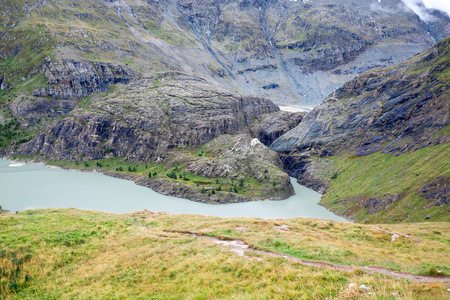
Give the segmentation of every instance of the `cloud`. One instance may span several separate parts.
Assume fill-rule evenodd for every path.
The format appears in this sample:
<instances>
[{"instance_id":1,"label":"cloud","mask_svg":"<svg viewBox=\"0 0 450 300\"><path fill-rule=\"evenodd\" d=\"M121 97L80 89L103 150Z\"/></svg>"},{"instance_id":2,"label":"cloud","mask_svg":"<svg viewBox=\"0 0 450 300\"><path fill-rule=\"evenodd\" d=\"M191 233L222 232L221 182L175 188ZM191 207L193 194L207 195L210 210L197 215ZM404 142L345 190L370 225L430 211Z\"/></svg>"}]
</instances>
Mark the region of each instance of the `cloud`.
<instances>
[{"instance_id":1,"label":"cloud","mask_svg":"<svg viewBox=\"0 0 450 300\"><path fill-rule=\"evenodd\" d=\"M447 13L447 14L450 18L450 1L448 0L423 0L424 5L428 8L431 8L438 9Z\"/></svg>"},{"instance_id":2,"label":"cloud","mask_svg":"<svg viewBox=\"0 0 450 300\"><path fill-rule=\"evenodd\" d=\"M407 6L417 14L423 21L428 22L433 20L433 16L427 12L427 9L437 9L447 13L450 17L450 0L402 0L406 6Z\"/></svg>"},{"instance_id":3,"label":"cloud","mask_svg":"<svg viewBox=\"0 0 450 300\"><path fill-rule=\"evenodd\" d=\"M422 0L402 0L406 6L407 6L419 16L423 21L428 22L433 20L433 16L431 15L427 12Z\"/></svg>"}]
</instances>

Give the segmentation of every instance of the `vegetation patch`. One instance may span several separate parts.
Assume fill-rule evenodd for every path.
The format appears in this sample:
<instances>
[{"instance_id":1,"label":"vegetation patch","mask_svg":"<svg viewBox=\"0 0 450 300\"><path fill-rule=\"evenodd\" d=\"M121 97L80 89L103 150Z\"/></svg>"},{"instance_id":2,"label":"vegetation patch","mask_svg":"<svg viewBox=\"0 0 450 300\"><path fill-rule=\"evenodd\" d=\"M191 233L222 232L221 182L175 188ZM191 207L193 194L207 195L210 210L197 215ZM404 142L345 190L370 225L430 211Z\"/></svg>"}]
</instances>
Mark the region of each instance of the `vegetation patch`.
<instances>
[{"instance_id":1,"label":"vegetation patch","mask_svg":"<svg viewBox=\"0 0 450 300\"><path fill-rule=\"evenodd\" d=\"M344 215L352 215L357 221L378 222L419 222L425 220L428 215L430 221L450 221L450 216L447 204L437 205L429 205L428 201L420 195L419 190L439 176L450 177L450 170L447 159L450 155L450 144L447 143L430 148L423 148L414 152L395 156L378 152L373 154L361 157L353 157L337 156L326 158L317 158L318 162L323 161L322 166L332 166L330 170L321 172L324 180L329 182L330 186L320 202L332 210ZM372 209L371 202L381 204L382 211Z\"/></svg>"},{"instance_id":2,"label":"vegetation patch","mask_svg":"<svg viewBox=\"0 0 450 300\"><path fill-rule=\"evenodd\" d=\"M146 211L120 215L71 209L29 210L15 214L0 214L0 236L2 243L0 250L0 293L2 298L22 299L77 298L118 298L193 299L229 298L244 299L287 299L291 297L320 299L331 298L346 299L350 283L369 286L371 295L357 289L353 291L359 300L364 298L389 299L394 292L398 297L414 299L440 299L448 293L445 283L417 283L362 271L348 272L325 268L309 267L282 258L246 253L249 258L241 257L223 247L205 239L192 237L184 232L191 232L240 239L253 247L325 261L339 261L351 265L387 266L403 272L439 274L448 272L449 259L446 254L450 246L443 241L450 236L449 227L443 223L397 224L378 229L374 226L299 218L288 220L264 220L253 218L223 218L188 215L170 215ZM379 229L398 232L401 237L395 242L390 242L389 234ZM275 229L284 224L287 231L281 233ZM440 232L438 241L434 231ZM412 238L405 238L406 232ZM135 219L147 227L142 227Z\"/></svg>"}]
</instances>

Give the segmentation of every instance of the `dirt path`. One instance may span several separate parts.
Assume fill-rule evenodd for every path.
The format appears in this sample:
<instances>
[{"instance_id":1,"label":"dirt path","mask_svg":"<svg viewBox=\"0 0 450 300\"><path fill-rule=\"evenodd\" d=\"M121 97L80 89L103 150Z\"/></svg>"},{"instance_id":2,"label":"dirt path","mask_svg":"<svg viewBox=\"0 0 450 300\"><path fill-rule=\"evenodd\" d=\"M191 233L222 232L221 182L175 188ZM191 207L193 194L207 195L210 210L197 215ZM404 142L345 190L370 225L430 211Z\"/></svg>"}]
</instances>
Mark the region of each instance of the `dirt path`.
<instances>
[{"instance_id":1,"label":"dirt path","mask_svg":"<svg viewBox=\"0 0 450 300\"><path fill-rule=\"evenodd\" d=\"M352 272L358 270L363 270L368 272L369 274L374 273L378 273L393 277L396 279L406 279L417 282L446 282L450 283L450 276L439 276L417 275L409 273L397 272L381 267L355 266L351 265L342 265L318 261L306 261L293 256L279 253L259 250L251 248L248 244L241 240L236 240L232 239L228 240L223 240L213 237L197 234L199 233L183 232L182 233L211 241L224 247L229 251L247 259L255 259L262 262L265 258L250 256L245 253L251 253L263 256L281 257L308 266L331 268L336 270ZM147 230L152 230L136 219L134 221Z\"/></svg>"}]
</instances>

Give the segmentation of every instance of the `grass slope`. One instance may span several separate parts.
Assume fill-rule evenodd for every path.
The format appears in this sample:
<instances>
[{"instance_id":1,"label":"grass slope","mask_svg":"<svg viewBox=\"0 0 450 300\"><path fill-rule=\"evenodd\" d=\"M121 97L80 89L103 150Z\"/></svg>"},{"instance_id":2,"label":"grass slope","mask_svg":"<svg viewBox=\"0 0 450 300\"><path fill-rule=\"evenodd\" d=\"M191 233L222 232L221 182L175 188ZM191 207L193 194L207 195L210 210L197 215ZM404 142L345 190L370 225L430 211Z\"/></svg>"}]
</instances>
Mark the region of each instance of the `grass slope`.
<instances>
[{"instance_id":1,"label":"grass slope","mask_svg":"<svg viewBox=\"0 0 450 300\"><path fill-rule=\"evenodd\" d=\"M420 195L419 190L424 186L439 177L450 178L450 169L448 159L450 155L450 143L431 147L423 148L417 151L396 156L379 152L371 155L360 157L348 156L339 156L317 159L322 167L320 177L330 183L330 187L321 202L330 209L342 215L350 216L358 221L390 223L403 221L410 222L417 222L424 221L428 215L432 221L450 221L449 207L445 204L438 206L428 203L426 199ZM386 210L382 212L369 212L365 204L368 198L387 197L391 195L401 195L400 200L392 205L381 203L381 208Z\"/></svg>"},{"instance_id":2,"label":"grass slope","mask_svg":"<svg viewBox=\"0 0 450 300\"><path fill-rule=\"evenodd\" d=\"M383 266L396 270L422 274L436 273L438 269L444 273L450 273L449 243L450 229L446 223L433 223L390 225L383 228L414 235L408 238L402 235L392 243L390 234L374 226L349 224L312 219L266 220L251 218L223 218L188 215L170 215L147 212L119 215L71 209L50 210L30 210L14 214L0 214L0 237L2 241L0 252L0 297L11 299L86 299L90 298L147 299L393 299L399 297L403 299L444 299L450 295L444 283L416 283L359 270L351 273L322 268L308 267L281 258L265 257L261 260L243 258L212 242L182 233L189 231L215 236L238 238L257 248L289 254L305 259L326 261L344 264ZM370 287L370 293L349 287L349 283L364 284ZM133 220L137 219L152 230L145 230ZM285 232L278 230L284 224Z\"/></svg>"}]
</instances>

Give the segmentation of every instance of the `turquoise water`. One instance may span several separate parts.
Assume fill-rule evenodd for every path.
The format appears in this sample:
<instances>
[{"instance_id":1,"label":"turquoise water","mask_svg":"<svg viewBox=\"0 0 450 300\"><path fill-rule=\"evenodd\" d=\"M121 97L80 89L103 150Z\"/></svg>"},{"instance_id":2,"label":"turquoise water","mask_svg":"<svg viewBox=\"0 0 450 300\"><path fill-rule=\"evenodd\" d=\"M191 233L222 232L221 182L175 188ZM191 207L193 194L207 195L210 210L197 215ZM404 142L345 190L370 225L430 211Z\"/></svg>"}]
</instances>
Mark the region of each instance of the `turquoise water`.
<instances>
[{"instance_id":1,"label":"turquoise water","mask_svg":"<svg viewBox=\"0 0 450 300\"><path fill-rule=\"evenodd\" d=\"M345 221L345 219L338 216L318 205L321 195L312 190L298 184L295 180L291 179L296 195L282 201L259 201L233 204L213 205L200 203L184 199L161 195L148 188L139 186L130 181L109 177L102 174L72 171L35 165L21 165L0 159L0 205L11 212L37 208L64 208L73 207L79 209L92 210L115 213L125 213L147 209L151 211L162 211L173 214L195 214L226 217L256 217L268 219L303 217L308 217Z\"/></svg>"}]
</instances>

